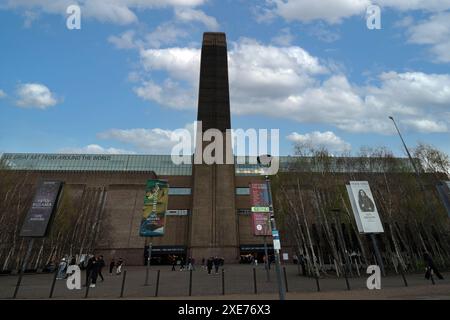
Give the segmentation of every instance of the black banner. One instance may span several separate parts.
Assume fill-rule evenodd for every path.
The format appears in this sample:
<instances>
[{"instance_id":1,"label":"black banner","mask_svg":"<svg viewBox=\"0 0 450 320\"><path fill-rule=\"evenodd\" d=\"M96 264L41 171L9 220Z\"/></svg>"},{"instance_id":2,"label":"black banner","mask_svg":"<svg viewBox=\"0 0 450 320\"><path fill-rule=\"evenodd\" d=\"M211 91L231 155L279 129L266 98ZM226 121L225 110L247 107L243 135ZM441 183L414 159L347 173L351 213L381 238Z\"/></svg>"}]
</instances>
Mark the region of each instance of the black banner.
<instances>
[{"instance_id":1,"label":"black banner","mask_svg":"<svg viewBox=\"0 0 450 320\"><path fill-rule=\"evenodd\" d=\"M21 237L45 237L47 233L48 227L56 207L57 202L62 186L62 182L58 181L42 181L35 194L31 208L28 212L22 227L20 234Z\"/></svg>"}]
</instances>

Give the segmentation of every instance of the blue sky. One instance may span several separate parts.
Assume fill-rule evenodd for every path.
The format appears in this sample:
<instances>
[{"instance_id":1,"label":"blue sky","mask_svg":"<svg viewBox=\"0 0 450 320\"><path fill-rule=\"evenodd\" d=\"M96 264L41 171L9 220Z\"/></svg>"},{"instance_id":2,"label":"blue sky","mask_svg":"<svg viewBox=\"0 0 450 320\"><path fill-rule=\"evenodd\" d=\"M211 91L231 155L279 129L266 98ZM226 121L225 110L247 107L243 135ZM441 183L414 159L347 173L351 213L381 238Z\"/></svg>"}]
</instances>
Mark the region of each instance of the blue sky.
<instances>
[{"instance_id":1,"label":"blue sky","mask_svg":"<svg viewBox=\"0 0 450 320\"><path fill-rule=\"evenodd\" d=\"M450 154L450 1L382 0L376 2L381 8L382 30L369 30L366 25L366 9L372 2L368 0L286 0L282 1L154 0L34 0L0 1L0 152L170 153L174 129L188 127L196 118L196 109L201 40L204 31L222 31L227 33L229 57L232 121L233 128L280 128L280 153L291 154L294 141L327 146L333 153L348 149L356 153L361 146L387 146L398 155L404 154L388 115L394 115L409 145L414 146L417 141L430 143ZM77 3L81 9L81 30L66 29L66 7Z\"/></svg>"}]
</instances>

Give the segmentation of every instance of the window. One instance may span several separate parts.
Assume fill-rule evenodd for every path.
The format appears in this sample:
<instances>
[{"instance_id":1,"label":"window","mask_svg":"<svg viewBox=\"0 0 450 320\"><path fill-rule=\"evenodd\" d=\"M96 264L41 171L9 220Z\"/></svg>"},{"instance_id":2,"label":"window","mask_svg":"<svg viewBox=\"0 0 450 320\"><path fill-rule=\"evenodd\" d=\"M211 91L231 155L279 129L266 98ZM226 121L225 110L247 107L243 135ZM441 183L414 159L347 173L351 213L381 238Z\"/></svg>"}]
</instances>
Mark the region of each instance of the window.
<instances>
[{"instance_id":1,"label":"window","mask_svg":"<svg viewBox=\"0 0 450 320\"><path fill-rule=\"evenodd\" d=\"M251 209L244 209L240 208L242 209L237 209L237 214L240 215L251 215Z\"/></svg>"},{"instance_id":2,"label":"window","mask_svg":"<svg viewBox=\"0 0 450 320\"><path fill-rule=\"evenodd\" d=\"M250 195L250 191L249 187L237 187L236 190L236 195Z\"/></svg>"},{"instance_id":3,"label":"window","mask_svg":"<svg viewBox=\"0 0 450 320\"><path fill-rule=\"evenodd\" d=\"M184 188L170 187L169 190L169 195L191 195L191 188Z\"/></svg>"}]
</instances>

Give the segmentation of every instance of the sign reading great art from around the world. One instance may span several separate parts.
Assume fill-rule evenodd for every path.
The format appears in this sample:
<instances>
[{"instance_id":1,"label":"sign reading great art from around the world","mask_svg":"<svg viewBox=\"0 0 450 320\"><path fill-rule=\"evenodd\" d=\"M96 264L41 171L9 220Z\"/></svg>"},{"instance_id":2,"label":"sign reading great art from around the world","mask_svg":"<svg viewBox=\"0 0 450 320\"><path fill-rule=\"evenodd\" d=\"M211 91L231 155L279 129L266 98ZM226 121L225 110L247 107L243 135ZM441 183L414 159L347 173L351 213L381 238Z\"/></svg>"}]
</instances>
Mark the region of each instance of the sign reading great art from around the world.
<instances>
[{"instance_id":1,"label":"sign reading great art from around the world","mask_svg":"<svg viewBox=\"0 0 450 320\"><path fill-rule=\"evenodd\" d=\"M45 237L47 234L49 225L56 208L58 199L62 186L62 182L58 181L42 181L38 187L34 197L31 208L28 212L21 229L20 236L25 237Z\"/></svg>"},{"instance_id":2,"label":"sign reading great art from around the world","mask_svg":"<svg viewBox=\"0 0 450 320\"><path fill-rule=\"evenodd\" d=\"M269 197L267 185L265 182L252 182L250 185L250 192L252 211L252 218L253 234L256 236L271 236L271 229L269 221Z\"/></svg>"},{"instance_id":3,"label":"sign reading great art from around the world","mask_svg":"<svg viewBox=\"0 0 450 320\"><path fill-rule=\"evenodd\" d=\"M348 184L347 189L358 229L360 233L383 233L384 231L369 184L367 181L351 181L349 186Z\"/></svg>"},{"instance_id":4,"label":"sign reading great art from around the world","mask_svg":"<svg viewBox=\"0 0 450 320\"><path fill-rule=\"evenodd\" d=\"M140 236L147 237L163 236L164 234L165 217L168 204L168 196L169 186L167 181L159 180L148 180L147 183L144 200L143 214L140 229Z\"/></svg>"}]
</instances>

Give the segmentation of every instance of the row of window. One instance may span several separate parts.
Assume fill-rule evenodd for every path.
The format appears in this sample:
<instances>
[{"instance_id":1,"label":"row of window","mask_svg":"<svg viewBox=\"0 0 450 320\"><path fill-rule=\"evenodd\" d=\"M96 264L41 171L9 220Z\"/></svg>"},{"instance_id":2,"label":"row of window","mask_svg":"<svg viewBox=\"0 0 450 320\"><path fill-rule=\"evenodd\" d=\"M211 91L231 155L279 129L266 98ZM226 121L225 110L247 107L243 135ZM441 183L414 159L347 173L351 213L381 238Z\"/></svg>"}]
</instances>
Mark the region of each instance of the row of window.
<instances>
[{"instance_id":1,"label":"row of window","mask_svg":"<svg viewBox=\"0 0 450 320\"><path fill-rule=\"evenodd\" d=\"M191 188L174 187L170 187L169 190L169 195L191 195L192 191L191 192ZM249 187L238 187L234 190L236 190L236 195L248 195L250 194L250 190Z\"/></svg>"},{"instance_id":2,"label":"row of window","mask_svg":"<svg viewBox=\"0 0 450 320\"><path fill-rule=\"evenodd\" d=\"M175 209L171 210L167 210L166 215L167 216L187 216L191 214L191 210L189 209ZM251 209L245 209L239 208L241 209L237 209L237 214L240 215L251 215L252 213Z\"/></svg>"}]
</instances>

